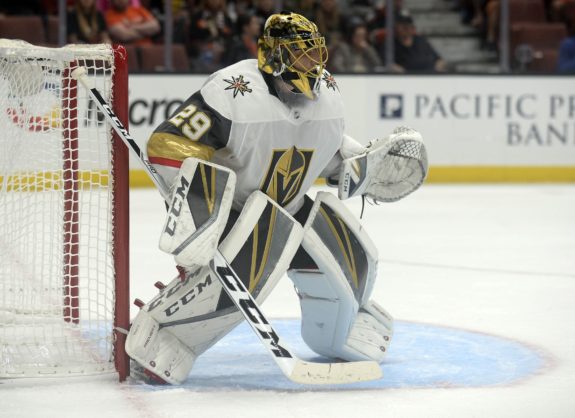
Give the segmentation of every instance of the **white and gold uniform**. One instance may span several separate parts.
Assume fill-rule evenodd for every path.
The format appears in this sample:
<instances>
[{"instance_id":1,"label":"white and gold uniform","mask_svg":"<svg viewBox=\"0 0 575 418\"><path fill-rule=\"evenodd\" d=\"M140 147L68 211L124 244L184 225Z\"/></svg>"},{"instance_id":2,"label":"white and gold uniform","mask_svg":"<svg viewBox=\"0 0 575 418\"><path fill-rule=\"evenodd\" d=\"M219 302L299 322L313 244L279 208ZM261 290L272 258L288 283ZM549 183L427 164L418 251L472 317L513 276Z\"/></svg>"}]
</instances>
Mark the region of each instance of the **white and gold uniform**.
<instances>
[{"instance_id":1,"label":"white and gold uniform","mask_svg":"<svg viewBox=\"0 0 575 418\"><path fill-rule=\"evenodd\" d=\"M269 17L258 45L258 60L245 60L218 71L167 120L156 129L147 143L148 158L172 189L171 203L159 248L175 256L176 263L186 267L185 275L175 279L144 307L132 323L126 346L128 354L146 369L172 384L179 384L187 378L195 360L241 321L242 317L206 265L217 250L223 255L259 304L286 273L296 286L301 306L303 340L318 354L344 360L383 360L393 332L393 318L370 298L377 275L377 250L365 230L345 206L331 193L319 192L313 200L305 195L319 176L336 176L347 163L359 178L357 190L366 190L365 160L348 164L351 158L367 158L366 149L345 134L343 103L336 81L325 69L327 50L315 24L298 14L284 12Z\"/></svg>"},{"instance_id":2,"label":"white and gold uniform","mask_svg":"<svg viewBox=\"0 0 575 418\"><path fill-rule=\"evenodd\" d=\"M207 160L231 169L238 175L234 198L234 209L240 209L249 195L256 190L261 190L292 214L301 207L303 197L342 146L344 133L343 104L339 90L332 76L326 70L320 81L320 93L313 101L303 98L290 105L279 99L272 86L273 80L258 69L257 60L245 60L212 74L199 92L193 95L175 112L174 116L160 125L151 137L147 145L149 158L170 185L183 159L191 156Z\"/></svg>"}]
</instances>

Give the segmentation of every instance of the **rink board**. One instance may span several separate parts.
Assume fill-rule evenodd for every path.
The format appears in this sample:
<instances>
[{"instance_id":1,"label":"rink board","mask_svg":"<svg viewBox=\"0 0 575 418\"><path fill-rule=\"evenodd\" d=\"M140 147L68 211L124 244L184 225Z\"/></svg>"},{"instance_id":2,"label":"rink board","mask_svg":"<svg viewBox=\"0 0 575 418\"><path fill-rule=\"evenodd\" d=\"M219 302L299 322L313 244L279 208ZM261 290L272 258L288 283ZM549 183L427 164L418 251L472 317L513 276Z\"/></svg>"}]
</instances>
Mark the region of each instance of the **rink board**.
<instances>
[{"instance_id":1,"label":"rink board","mask_svg":"<svg viewBox=\"0 0 575 418\"><path fill-rule=\"evenodd\" d=\"M558 76L496 76L447 75L429 76L403 75L343 75L335 77L346 104L346 131L362 143L385 136L397 126L407 125L419 130L425 139L430 159L429 182L575 182L575 88L571 78ZM131 75L130 80L130 129L135 139L143 144L156 126L174 112L177 107L205 81L207 75ZM150 186L137 164L133 164L132 185ZM250 94L235 97L235 100L250 100Z\"/></svg>"}]
</instances>

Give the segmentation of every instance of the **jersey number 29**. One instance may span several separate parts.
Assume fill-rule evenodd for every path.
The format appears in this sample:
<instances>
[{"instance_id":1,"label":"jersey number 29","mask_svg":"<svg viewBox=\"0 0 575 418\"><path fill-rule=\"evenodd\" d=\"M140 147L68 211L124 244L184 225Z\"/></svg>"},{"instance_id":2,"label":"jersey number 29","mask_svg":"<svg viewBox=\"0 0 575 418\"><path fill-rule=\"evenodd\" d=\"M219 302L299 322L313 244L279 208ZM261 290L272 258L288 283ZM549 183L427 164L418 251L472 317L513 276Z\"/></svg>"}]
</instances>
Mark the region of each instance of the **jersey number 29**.
<instances>
[{"instance_id":1,"label":"jersey number 29","mask_svg":"<svg viewBox=\"0 0 575 418\"><path fill-rule=\"evenodd\" d=\"M181 111L169 120L170 123L179 128L184 135L188 138L195 141L199 140L211 126L211 120L204 112L198 111L196 106L191 104L187 106Z\"/></svg>"}]
</instances>

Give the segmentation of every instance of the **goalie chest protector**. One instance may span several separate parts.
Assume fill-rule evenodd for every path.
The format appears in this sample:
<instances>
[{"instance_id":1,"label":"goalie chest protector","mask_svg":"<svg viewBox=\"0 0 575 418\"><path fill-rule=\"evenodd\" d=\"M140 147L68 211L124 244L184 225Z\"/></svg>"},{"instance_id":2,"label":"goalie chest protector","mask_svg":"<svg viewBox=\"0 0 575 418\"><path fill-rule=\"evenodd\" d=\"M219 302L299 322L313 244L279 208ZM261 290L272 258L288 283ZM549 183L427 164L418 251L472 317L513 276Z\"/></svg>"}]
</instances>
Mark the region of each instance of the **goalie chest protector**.
<instances>
[{"instance_id":1,"label":"goalie chest protector","mask_svg":"<svg viewBox=\"0 0 575 418\"><path fill-rule=\"evenodd\" d=\"M337 84L327 70L322 77L318 97L314 100L302 98L290 107L272 93L257 66L257 60L245 60L212 74L202 88L201 92L204 102L229 122L229 136L224 147L215 151L212 161L230 168L236 172L237 178L234 206L241 207L249 195L256 190L262 190L292 214L301 206L303 197L341 146L344 130L343 105Z\"/></svg>"}]
</instances>

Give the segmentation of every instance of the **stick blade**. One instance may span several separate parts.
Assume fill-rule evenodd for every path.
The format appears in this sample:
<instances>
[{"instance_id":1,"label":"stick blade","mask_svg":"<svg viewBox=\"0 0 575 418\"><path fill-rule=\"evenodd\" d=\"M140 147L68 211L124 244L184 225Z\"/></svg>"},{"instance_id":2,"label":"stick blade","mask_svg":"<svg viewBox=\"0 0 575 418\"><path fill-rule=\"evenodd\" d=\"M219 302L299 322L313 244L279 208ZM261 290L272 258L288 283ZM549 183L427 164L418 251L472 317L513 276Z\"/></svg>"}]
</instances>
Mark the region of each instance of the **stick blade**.
<instances>
[{"instance_id":1,"label":"stick blade","mask_svg":"<svg viewBox=\"0 0 575 418\"><path fill-rule=\"evenodd\" d=\"M302 361L297 361L289 377L293 382L304 384L341 384L375 380L382 378L383 374L378 363L373 361L366 361L334 363L314 363Z\"/></svg>"}]
</instances>

